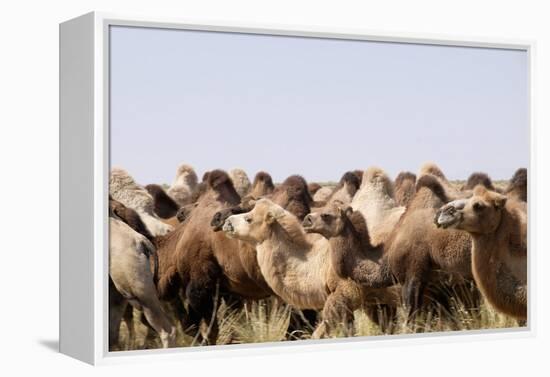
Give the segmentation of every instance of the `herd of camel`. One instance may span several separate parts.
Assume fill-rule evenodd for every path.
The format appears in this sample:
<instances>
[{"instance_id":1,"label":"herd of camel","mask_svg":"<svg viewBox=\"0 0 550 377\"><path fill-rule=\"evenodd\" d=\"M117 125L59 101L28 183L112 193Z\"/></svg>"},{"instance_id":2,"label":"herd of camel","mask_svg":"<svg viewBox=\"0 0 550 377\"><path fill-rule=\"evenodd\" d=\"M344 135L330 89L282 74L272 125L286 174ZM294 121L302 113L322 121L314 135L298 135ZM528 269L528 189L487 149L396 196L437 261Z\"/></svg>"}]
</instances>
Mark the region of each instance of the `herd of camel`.
<instances>
[{"instance_id":1,"label":"herd of camel","mask_svg":"<svg viewBox=\"0 0 550 377\"><path fill-rule=\"evenodd\" d=\"M138 317L165 348L176 346L176 320L184 331L201 344L216 344L219 326L216 314L221 299L233 306L273 296L292 307L291 327L298 328L307 324L314 328L312 338L330 337L335 328L343 328L347 335L353 334L354 311L361 310L385 333L392 333L399 308L403 306L410 322L420 313L437 309L439 314L449 313L452 302L458 301L475 314L483 297L497 311L514 318L523 326L527 319L527 169L518 169L505 189L497 189L485 173L473 173L463 187L453 186L435 164L427 163L415 174L402 171L393 182L379 167L346 172L335 188L308 182L301 176L295 174L276 186L267 172L258 172L251 184L244 170L213 170L204 174L201 183L192 167L184 164L178 168L175 181L167 190L155 184L140 187L124 169L113 168L110 177L109 217L110 222L109 343L111 350L120 349L119 334L122 321L126 322L131 343L135 341L135 328Z\"/></svg>"}]
</instances>

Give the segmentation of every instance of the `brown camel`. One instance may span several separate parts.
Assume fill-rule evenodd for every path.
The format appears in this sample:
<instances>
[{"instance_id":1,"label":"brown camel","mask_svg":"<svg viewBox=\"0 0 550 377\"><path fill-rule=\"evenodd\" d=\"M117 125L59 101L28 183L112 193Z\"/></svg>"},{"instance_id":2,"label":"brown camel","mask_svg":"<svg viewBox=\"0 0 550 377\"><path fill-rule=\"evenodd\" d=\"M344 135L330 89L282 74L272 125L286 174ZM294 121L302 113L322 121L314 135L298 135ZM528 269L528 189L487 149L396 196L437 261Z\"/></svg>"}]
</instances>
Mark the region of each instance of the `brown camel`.
<instances>
[{"instance_id":1,"label":"brown camel","mask_svg":"<svg viewBox=\"0 0 550 377\"><path fill-rule=\"evenodd\" d=\"M482 185L488 189L494 191L496 191L492 181L489 176L485 173L481 172L473 172L469 177L466 183L462 188L463 191L468 190L472 190L478 185Z\"/></svg>"},{"instance_id":2,"label":"brown camel","mask_svg":"<svg viewBox=\"0 0 550 377\"><path fill-rule=\"evenodd\" d=\"M509 198L513 198L517 199L526 203L528 194L527 187L527 169L523 168L519 168L515 173L510 181L508 186L505 191L505 193Z\"/></svg>"},{"instance_id":3,"label":"brown camel","mask_svg":"<svg viewBox=\"0 0 550 377\"><path fill-rule=\"evenodd\" d=\"M435 176L423 172L417 182L415 195L385 245L391 270L394 276L402 286L402 300L409 312L409 320L413 319L422 306L426 289L440 283L442 275L450 274L454 291L461 291L458 287L470 285L468 281L473 279L471 268L471 239L468 234L455 230L446 230L437 228L433 222L436 211L450 199L446 191L442 173ZM469 303L467 295L458 298L469 310L478 307L475 289ZM447 310L447 297L438 298L434 296L434 301L438 301ZM438 168L430 170L438 172Z\"/></svg>"},{"instance_id":4,"label":"brown camel","mask_svg":"<svg viewBox=\"0 0 550 377\"><path fill-rule=\"evenodd\" d=\"M308 184L308 191L309 191L311 196L313 197L318 190L322 188L323 187L319 184L315 182L313 182Z\"/></svg>"},{"instance_id":5,"label":"brown camel","mask_svg":"<svg viewBox=\"0 0 550 377\"><path fill-rule=\"evenodd\" d=\"M395 195L395 203L399 206L407 207L412 199L416 191L416 174L409 172L400 172L396 178L394 183Z\"/></svg>"},{"instance_id":6,"label":"brown camel","mask_svg":"<svg viewBox=\"0 0 550 377\"><path fill-rule=\"evenodd\" d=\"M257 264L253 248L246 245L241 245L238 241L228 239L221 233L213 232L210 226L211 219L215 213L223 209L237 206L241 200L226 172L215 170L208 175L206 190L197 203L196 207L184 222L158 246L159 266L158 292L164 300L173 299L181 289L189 305L185 328L192 326L196 331L201 325L207 327L203 342L215 343L218 328L215 316L215 309L221 297L227 294L237 294L239 297L257 299L269 296L271 292L258 271Z\"/></svg>"},{"instance_id":7,"label":"brown camel","mask_svg":"<svg viewBox=\"0 0 550 377\"><path fill-rule=\"evenodd\" d=\"M329 240L331 248L331 261L336 273L343 278L349 278L363 285L374 288L387 287L394 284L388 264L382 261L384 249L382 245L375 246L371 244L366 222L361 213L339 203L333 203L320 211L307 215L302 224L306 233L319 233Z\"/></svg>"},{"instance_id":8,"label":"brown camel","mask_svg":"<svg viewBox=\"0 0 550 377\"><path fill-rule=\"evenodd\" d=\"M339 202L345 204L350 204L358 190L361 185L361 178L357 176L357 171L349 171L344 173L340 180L338 184L333 190L329 196L323 201L314 203L314 206L319 207L335 202Z\"/></svg>"},{"instance_id":9,"label":"brown camel","mask_svg":"<svg viewBox=\"0 0 550 377\"><path fill-rule=\"evenodd\" d=\"M472 197L468 199L461 199L448 203L439 210L436 221L440 227L464 230L472 236L472 262L473 276L483 294L487 299L497 310L520 320L527 320L527 215L521 202L516 199L509 199L504 195L488 190L483 185L477 185Z\"/></svg>"},{"instance_id":10,"label":"brown camel","mask_svg":"<svg viewBox=\"0 0 550 377\"><path fill-rule=\"evenodd\" d=\"M350 335L353 310L388 299L385 292L378 290L367 290L351 280L339 278L332 267L330 260L330 246L327 239L316 234L306 234L297 217L268 199L260 199L250 212L231 216L224 223L223 230L228 236L248 242L256 247L257 258L262 274L273 291L282 299L293 307L301 309L323 309L321 322L314 332L313 338L319 338L329 334L336 324L343 323Z\"/></svg>"},{"instance_id":11,"label":"brown camel","mask_svg":"<svg viewBox=\"0 0 550 377\"><path fill-rule=\"evenodd\" d=\"M154 213L162 219L169 219L175 217L180 207L166 192L160 185L154 184L150 184L144 187L153 198L154 202Z\"/></svg>"},{"instance_id":12,"label":"brown camel","mask_svg":"<svg viewBox=\"0 0 550 377\"><path fill-rule=\"evenodd\" d=\"M256 174L252 186L252 188L249 193L249 195L255 198L259 198L272 193L274 189L274 185L271 176L267 172L261 171Z\"/></svg>"}]
</instances>

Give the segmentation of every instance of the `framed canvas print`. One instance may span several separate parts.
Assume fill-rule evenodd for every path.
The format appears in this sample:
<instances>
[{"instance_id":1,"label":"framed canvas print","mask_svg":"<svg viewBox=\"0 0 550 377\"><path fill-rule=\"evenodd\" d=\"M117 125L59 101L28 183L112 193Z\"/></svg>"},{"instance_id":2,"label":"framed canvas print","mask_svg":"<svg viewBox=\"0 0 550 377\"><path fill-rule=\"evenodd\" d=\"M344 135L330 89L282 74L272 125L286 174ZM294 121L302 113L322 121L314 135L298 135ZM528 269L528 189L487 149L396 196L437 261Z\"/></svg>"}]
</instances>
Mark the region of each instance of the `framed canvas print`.
<instances>
[{"instance_id":1,"label":"framed canvas print","mask_svg":"<svg viewBox=\"0 0 550 377\"><path fill-rule=\"evenodd\" d=\"M91 13L60 24L60 350L64 353L93 364L152 358L208 357L225 353L294 352L299 349L373 347L381 344L532 335L534 321L529 293L534 250L530 248L528 216L533 200L528 180L531 157L531 42L476 40L368 33L358 31L229 24L215 25Z\"/></svg>"}]
</instances>

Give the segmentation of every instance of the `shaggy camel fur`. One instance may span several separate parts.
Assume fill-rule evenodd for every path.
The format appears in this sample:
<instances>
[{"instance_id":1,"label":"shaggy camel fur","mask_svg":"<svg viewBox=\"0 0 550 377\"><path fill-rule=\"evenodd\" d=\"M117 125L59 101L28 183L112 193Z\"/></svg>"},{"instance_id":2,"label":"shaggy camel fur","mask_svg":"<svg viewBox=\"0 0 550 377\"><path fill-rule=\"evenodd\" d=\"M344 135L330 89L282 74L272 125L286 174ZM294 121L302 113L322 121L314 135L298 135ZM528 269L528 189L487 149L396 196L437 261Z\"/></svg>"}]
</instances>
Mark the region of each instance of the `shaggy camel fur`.
<instances>
[{"instance_id":1,"label":"shaggy camel fur","mask_svg":"<svg viewBox=\"0 0 550 377\"><path fill-rule=\"evenodd\" d=\"M469 233L472 238L472 265L474 278L483 294L487 299L497 310L520 320L527 320L527 215L522 204L517 200L512 199L508 200L506 196L487 190L483 185L477 185L474 190L473 196L468 199L460 199L449 203L441 208L436 219L438 226L463 230Z\"/></svg>"},{"instance_id":2,"label":"shaggy camel fur","mask_svg":"<svg viewBox=\"0 0 550 377\"><path fill-rule=\"evenodd\" d=\"M244 197L249 192L251 188L251 184L249 179L245 171L241 169L237 168L232 170L228 173L231 179L236 190L240 197Z\"/></svg>"},{"instance_id":3,"label":"shaggy camel fur","mask_svg":"<svg viewBox=\"0 0 550 377\"><path fill-rule=\"evenodd\" d=\"M519 168L515 173L510 181L508 186L505 191L505 194L510 198L514 198L523 202L527 202L527 169L523 168Z\"/></svg>"},{"instance_id":4,"label":"shaggy camel fur","mask_svg":"<svg viewBox=\"0 0 550 377\"><path fill-rule=\"evenodd\" d=\"M472 190L478 185L482 185L491 191L495 191L495 188L490 177L486 173L480 172L473 172L469 177L466 183L462 188L463 191L468 190Z\"/></svg>"},{"instance_id":5,"label":"shaggy camel fur","mask_svg":"<svg viewBox=\"0 0 550 377\"><path fill-rule=\"evenodd\" d=\"M181 292L188 302L187 324L182 324L184 330L190 326L196 330L203 326L209 327L203 335L203 342L211 344L216 343L218 328L215 312L220 296L235 295L244 298L257 299L267 297L272 293L260 273L253 247L235 240L227 239L223 233L212 231L210 223L215 213L238 205L241 200L226 172L215 170L208 175L206 190L197 203L196 207L184 222L157 247L159 260L159 281L157 287L161 298L171 300Z\"/></svg>"},{"instance_id":6,"label":"shaggy camel fur","mask_svg":"<svg viewBox=\"0 0 550 377\"><path fill-rule=\"evenodd\" d=\"M323 187L319 184L314 182L308 184L308 191L309 191L311 196L313 197L318 190L322 188Z\"/></svg>"},{"instance_id":7,"label":"shaggy camel fur","mask_svg":"<svg viewBox=\"0 0 550 377\"><path fill-rule=\"evenodd\" d=\"M261 171L256 174L251 190L249 194L251 197L256 198L262 197L271 194L274 190L274 185L271 177L268 173Z\"/></svg>"},{"instance_id":8,"label":"shaggy camel fur","mask_svg":"<svg viewBox=\"0 0 550 377\"><path fill-rule=\"evenodd\" d=\"M333 267L338 275L344 278L349 278L363 285L374 288L387 287L394 283L388 264L381 261L384 255L383 245L373 246L370 241L367 225L363 216L357 211L338 203L333 203L319 211L307 215L302 224L306 233L319 233L329 240L331 248L331 259Z\"/></svg>"},{"instance_id":9,"label":"shaggy camel fur","mask_svg":"<svg viewBox=\"0 0 550 377\"><path fill-rule=\"evenodd\" d=\"M366 221L371 241L373 245L378 245L386 241L393 230L399 219L405 210L405 207L397 205L394 199L394 194L392 181L383 170L375 167L371 167L364 172L361 187L351 202L351 207L362 214Z\"/></svg>"},{"instance_id":10,"label":"shaggy camel fur","mask_svg":"<svg viewBox=\"0 0 550 377\"><path fill-rule=\"evenodd\" d=\"M332 191L325 201L316 204L316 206L327 205L337 202L345 204L350 204L358 190L361 185L361 178L359 178L355 172L350 171L345 173L341 178L338 184Z\"/></svg>"},{"instance_id":11,"label":"shaggy camel fur","mask_svg":"<svg viewBox=\"0 0 550 377\"><path fill-rule=\"evenodd\" d=\"M395 191L395 203L399 206L407 207L412 199L416 191L416 175L410 172L400 172L396 178L394 183Z\"/></svg>"},{"instance_id":12,"label":"shaggy camel fur","mask_svg":"<svg viewBox=\"0 0 550 377\"><path fill-rule=\"evenodd\" d=\"M153 198L154 202L154 213L162 219L169 219L175 217L180 207L165 191L160 185L154 184L150 184L144 187Z\"/></svg>"},{"instance_id":13,"label":"shaggy camel fur","mask_svg":"<svg viewBox=\"0 0 550 377\"><path fill-rule=\"evenodd\" d=\"M154 252L154 247L150 241L119 219L110 217L110 226L109 274L114 288L124 298L121 300L119 295L113 295L109 312L109 320L110 326L109 331L110 347L115 347L118 342L118 335L121 319L129 302L137 310L142 310L147 321L150 325L159 335L164 348L175 345L176 330L161 307L154 285L149 259Z\"/></svg>"},{"instance_id":14,"label":"shaggy camel fur","mask_svg":"<svg viewBox=\"0 0 550 377\"><path fill-rule=\"evenodd\" d=\"M369 316L385 331L390 330L396 319L397 310L395 304L395 297L399 288L395 286L382 245L376 247L371 244L366 223L363 217L360 213L338 203L332 203L319 212L315 212L307 215L302 224L306 233L318 233L328 239L331 251L330 256L333 269L340 278L350 279L367 288L386 288L391 301L386 303L381 303L374 307L369 307Z\"/></svg>"},{"instance_id":15,"label":"shaggy camel fur","mask_svg":"<svg viewBox=\"0 0 550 377\"><path fill-rule=\"evenodd\" d=\"M471 268L471 239L467 233L454 230L443 230L436 227L433 220L436 212L442 205L450 200L441 180L435 176L427 174L420 177L417 182L416 193L385 245L391 270L394 276L402 286L402 299L409 312L409 319L413 318L421 307L426 288L433 283L438 283L442 280L439 271L449 274L459 281L473 278ZM477 307L477 302L472 303L464 302L466 306ZM459 297L463 302L467 299Z\"/></svg>"},{"instance_id":16,"label":"shaggy camel fur","mask_svg":"<svg viewBox=\"0 0 550 377\"><path fill-rule=\"evenodd\" d=\"M125 170L118 168L113 168L111 172L109 184L109 190L111 197L128 207L133 209L138 213L152 235L155 236L164 235L173 230L173 227L162 222L154 213L154 201L152 197L143 187L139 186L129 174Z\"/></svg>"},{"instance_id":17,"label":"shaggy camel fur","mask_svg":"<svg viewBox=\"0 0 550 377\"><path fill-rule=\"evenodd\" d=\"M328 186L324 186L317 190L316 192L313 196L314 201L317 202L326 202L328 199L332 194L334 190L334 187Z\"/></svg>"},{"instance_id":18,"label":"shaggy camel fur","mask_svg":"<svg viewBox=\"0 0 550 377\"><path fill-rule=\"evenodd\" d=\"M178 167L175 179L173 183L167 192L176 202L179 206L183 206L192 202L192 197L197 187L198 183L198 178L195 171L190 165L183 164Z\"/></svg>"},{"instance_id":19,"label":"shaggy camel fur","mask_svg":"<svg viewBox=\"0 0 550 377\"><path fill-rule=\"evenodd\" d=\"M228 236L248 242L256 247L257 258L262 274L273 291L286 302L295 308L304 309L323 309L322 321L313 333L313 338L324 337L337 323L344 323L349 331L354 309L363 308L366 303L378 303L385 292L368 291L353 281L339 278L333 270L330 260L330 247L327 239L316 234L306 234L297 218L289 212L268 199L260 199L250 212L231 216L226 220L223 229Z\"/></svg>"}]
</instances>

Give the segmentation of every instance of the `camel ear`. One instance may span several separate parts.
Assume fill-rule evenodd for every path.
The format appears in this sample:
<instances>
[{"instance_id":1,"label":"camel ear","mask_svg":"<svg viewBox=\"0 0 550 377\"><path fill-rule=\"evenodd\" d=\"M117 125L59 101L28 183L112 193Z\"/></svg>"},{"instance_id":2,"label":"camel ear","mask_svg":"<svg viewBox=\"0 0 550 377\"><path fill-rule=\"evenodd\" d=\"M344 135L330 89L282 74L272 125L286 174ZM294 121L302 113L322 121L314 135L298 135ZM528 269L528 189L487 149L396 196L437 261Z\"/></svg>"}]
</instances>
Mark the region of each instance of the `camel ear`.
<instances>
[{"instance_id":1,"label":"camel ear","mask_svg":"<svg viewBox=\"0 0 550 377\"><path fill-rule=\"evenodd\" d=\"M503 195L498 195L494 200L494 204L495 208L500 209L502 209L505 205L507 201L507 197Z\"/></svg>"}]
</instances>

